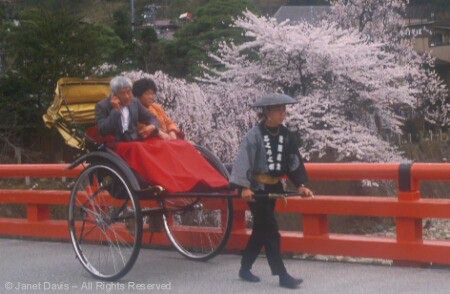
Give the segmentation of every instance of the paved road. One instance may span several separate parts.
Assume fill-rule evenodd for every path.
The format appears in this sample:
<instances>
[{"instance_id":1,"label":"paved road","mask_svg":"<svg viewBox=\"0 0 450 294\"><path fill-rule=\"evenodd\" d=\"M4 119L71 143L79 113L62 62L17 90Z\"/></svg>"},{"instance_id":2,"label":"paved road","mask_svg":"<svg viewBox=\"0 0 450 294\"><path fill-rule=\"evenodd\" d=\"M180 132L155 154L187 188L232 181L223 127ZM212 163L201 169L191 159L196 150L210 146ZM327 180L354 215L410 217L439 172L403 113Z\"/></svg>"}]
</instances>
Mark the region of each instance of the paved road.
<instances>
[{"instance_id":1,"label":"paved road","mask_svg":"<svg viewBox=\"0 0 450 294\"><path fill-rule=\"evenodd\" d=\"M206 263L193 262L182 257L173 251L146 249L141 250L138 260L130 273L117 283L105 283L97 281L84 271L74 256L71 244L67 243L6 239L0 239L0 293L149 293L153 292L194 293L292 293L296 291L304 293L365 293L387 294L392 293L425 293L429 294L440 293L450 293L450 267L440 268L407 268L378 265L298 260L290 259L286 260L287 267L294 276L302 277L305 281L298 290L279 289L277 278L270 275L265 257L258 258L253 271L263 279L260 283L252 284L240 281L237 277L240 256L228 254L219 256ZM31 290L6 290L10 286L24 288ZM154 288L145 290L136 290L137 287ZM62 290L48 289L60 286Z\"/></svg>"}]
</instances>

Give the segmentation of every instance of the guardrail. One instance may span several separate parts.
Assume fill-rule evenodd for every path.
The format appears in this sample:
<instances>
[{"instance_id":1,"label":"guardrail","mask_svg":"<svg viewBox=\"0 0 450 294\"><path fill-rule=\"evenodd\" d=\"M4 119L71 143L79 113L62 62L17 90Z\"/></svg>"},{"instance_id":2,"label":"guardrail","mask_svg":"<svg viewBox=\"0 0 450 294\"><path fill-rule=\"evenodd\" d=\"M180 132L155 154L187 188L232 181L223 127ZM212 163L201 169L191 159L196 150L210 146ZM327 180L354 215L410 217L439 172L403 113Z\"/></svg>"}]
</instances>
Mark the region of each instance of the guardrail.
<instances>
[{"instance_id":1,"label":"guardrail","mask_svg":"<svg viewBox=\"0 0 450 294\"><path fill-rule=\"evenodd\" d=\"M300 213L303 218L303 232L282 232L282 252L336 255L389 259L399 262L410 262L450 264L450 240L422 240L422 218L437 218L450 219L450 199L422 199L420 192L420 182L425 181L450 181L450 163L417 163L411 164L383 163L310 163L306 166L311 181L322 180L391 180L398 183L398 197L338 196L319 195L313 199L290 198L286 206L279 200L276 207L278 212ZM15 236L45 239L69 239L67 221L51 219L50 205L68 205L70 191L16 190L0 190L0 204L24 204L27 209L27 219L9 218L0 218L0 236ZM328 220L329 215L392 217L396 218L396 239L355 235L329 233ZM62 177L74 178L81 172L81 168L67 170L66 164L54 164L24 165L0 165L0 178L20 178L28 176L41 178ZM243 250L251 231L246 228L245 212L249 207L241 200L234 200L234 224L230 239L227 244L227 250ZM165 233L144 231L143 245L171 245ZM142 206L156 206L154 201L144 200Z\"/></svg>"}]
</instances>

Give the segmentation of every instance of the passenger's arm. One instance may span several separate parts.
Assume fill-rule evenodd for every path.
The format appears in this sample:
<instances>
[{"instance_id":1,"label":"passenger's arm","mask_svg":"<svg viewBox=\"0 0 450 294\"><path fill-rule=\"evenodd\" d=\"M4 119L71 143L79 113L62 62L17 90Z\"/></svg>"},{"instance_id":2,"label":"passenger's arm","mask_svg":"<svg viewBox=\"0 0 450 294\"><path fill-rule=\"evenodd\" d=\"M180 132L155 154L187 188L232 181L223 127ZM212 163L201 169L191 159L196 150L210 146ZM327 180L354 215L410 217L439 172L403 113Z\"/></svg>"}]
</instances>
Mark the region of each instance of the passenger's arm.
<instances>
[{"instance_id":1,"label":"passenger's arm","mask_svg":"<svg viewBox=\"0 0 450 294\"><path fill-rule=\"evenodd\" d=\"M168 133L170 134L173 133L176 135L179 131L178 127L177 126L167 114L161 106L161 114L165 125Z\"/></svg>"},{"instance_id":2,"label":"passenger's arm","mask_svg":"<svg viewBox=\"0 0 450 294\"><path fill-rule=\"evenodd\" d=\"M154 125L156 129L160 129L160 125L158 120L152 113L151 114L147 108L146 108L138 101L137 106L138 104L138 121L144 123L148 125Z\"/></svg>"}]
</instances>

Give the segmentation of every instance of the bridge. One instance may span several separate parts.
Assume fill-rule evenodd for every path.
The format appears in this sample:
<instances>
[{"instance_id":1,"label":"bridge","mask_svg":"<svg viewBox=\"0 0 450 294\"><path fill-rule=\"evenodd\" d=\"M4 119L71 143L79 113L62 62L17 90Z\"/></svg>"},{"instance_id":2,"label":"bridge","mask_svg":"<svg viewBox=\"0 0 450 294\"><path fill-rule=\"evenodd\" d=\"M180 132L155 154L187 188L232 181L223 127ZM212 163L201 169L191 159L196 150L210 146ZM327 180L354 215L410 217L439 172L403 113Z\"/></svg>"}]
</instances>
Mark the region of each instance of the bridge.
<instances>
[{"instance_id":1,"label":"bridge","mask_svg":"<svg viewBox=\"0 0 450 294\"><path fill-rule=\"evenodd\" d=\"M381 196L377 197L320 195L311 200L293 198L286 207L281 202L277 204L277 211L300 214L303 220L303 232L282 232L282 251L293 255L300 254L361 257L393 261L396 266L307 260L296 258L286 259L288 269L295 275L306 279L300 289L307 293L381 293L447 293L450 285L450 240L423 240L422 220L426 218L450 219L450 201L447 194L440 199L423 198L420 192L420 185L425 181L450 181L450 163L428 164L423 163L407 164L315 164L311 163L306 165L311 180L391 180L398 184L397 197ZM248 284L238 280L239 255L227 253L235 253L243 248L250 233L245 224L246 205L239 200L235 200L234 223L233 230L225 253L205 263L198 263L184 259L172 250L142 249L136 264L128 275L116 283L102 283L91 278L76 260L71 243L59 241L68 239L67 221L51 219L50 205L64 205L68 203L69 191L25 190L0 190L0 204L21 204L26 206L27 217L23 219L13 218L0 218L0 256L2 272L0 280L0 293L19 291L47 291L94 292L131 291L162 291L210 293L213 288L220 292L244 291L249 292L272 292L279 289L276 278L270 276L265 257L259 257L254 270L263 280L257 284ZM330 215L394 217L396 221L396 238L374 237L330 233L328 219ZM0 178L43 177L76 177L81 169L67 170L66 164L52 165L0 165ZM163 232L152 235L152 245L167 247L169 243ZM55 240L58 242L36 241L30 239ZM144 246L150 238L144 234Z\"/></svg>"},{"instance_id":2,"label":"bridge","mask_svg":"<svg viewBox=\"0 0 450 294\"><path fill-rule=\"evenodd\" d=\"M0 239L0 258L1 262L0 293L150 293L154 292L187 293L282 293L292 291L278 287L278 278L271 276L265 257L259 257L255 264L253 272L263 280L256 284L240 281L237 274L241 258L235 254L222 254L207 262L195 262L186 259L173 250L142 249L134 268L123 278L116 282L102 282L94 279L84 270L76 259L70 243L8 239ZM337 294L362 293L366 294L393 293L447 293L450 288L450 267L401 267L379 264L315 261L288 257L285 262L288 269L293 275L304 278L304 282L297 291L304 293L332 293ZM41 288L36 290L15 290L20 287ZM12 291L6 288L13 287Z\"/></svg>"}]
</instances>

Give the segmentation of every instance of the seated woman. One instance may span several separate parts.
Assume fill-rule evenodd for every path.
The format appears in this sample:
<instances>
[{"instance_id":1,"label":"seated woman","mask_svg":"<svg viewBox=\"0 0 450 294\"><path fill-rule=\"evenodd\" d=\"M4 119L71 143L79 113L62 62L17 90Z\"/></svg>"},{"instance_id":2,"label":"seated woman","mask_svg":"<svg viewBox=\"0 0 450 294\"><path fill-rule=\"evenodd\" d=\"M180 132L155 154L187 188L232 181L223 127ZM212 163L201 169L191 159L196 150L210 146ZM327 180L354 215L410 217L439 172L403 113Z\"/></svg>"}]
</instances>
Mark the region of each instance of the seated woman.
<instances>
[{"instance_id":1,"label":"seated woman","mask_svg":"<svg viewBox=\"0 0 450 294\"><path fill-rule=\"evenodd\" d=\"M161 138L168 139L176 139L181 137L181 134L175 123L173 122L165 112L163 108L160 104L155 103L157 89L154 81L148 78L144 78L134 82L132 90L134 96L138 98L143 105L158 119L160 126L159 130Z\"/></svg>"}]
</instances>

